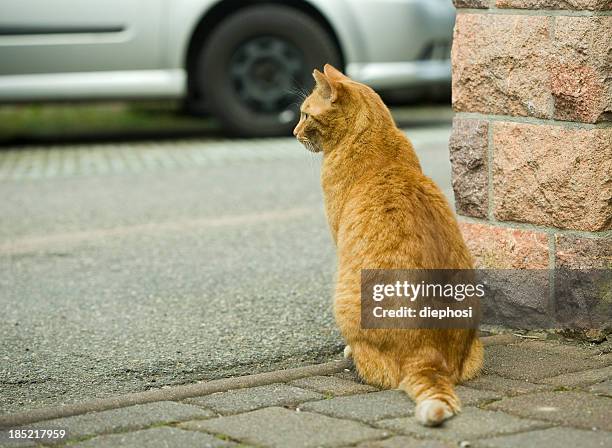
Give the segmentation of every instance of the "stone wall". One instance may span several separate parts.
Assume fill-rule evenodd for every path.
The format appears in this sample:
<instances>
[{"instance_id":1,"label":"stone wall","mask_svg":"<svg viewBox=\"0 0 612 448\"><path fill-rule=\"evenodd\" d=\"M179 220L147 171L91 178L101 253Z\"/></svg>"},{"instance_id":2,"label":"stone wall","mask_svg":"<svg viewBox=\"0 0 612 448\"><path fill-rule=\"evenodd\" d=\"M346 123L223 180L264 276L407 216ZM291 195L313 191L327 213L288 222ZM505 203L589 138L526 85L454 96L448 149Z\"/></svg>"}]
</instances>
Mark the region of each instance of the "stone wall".
<instances>
[{"instance_id":1,"label":"stone wall","mask_svg":"<svg viewBox=\"0 0 612 448\"><path fill-rule=\"evenodd\" d=\"M453 70L453 107L456 112L450 146L456 205L465 237L480 267L515 268L551 268L563 266L578 268L612 268L612 0L454 0L457 14L452 56Z\"/></svg>"}]
</instances>

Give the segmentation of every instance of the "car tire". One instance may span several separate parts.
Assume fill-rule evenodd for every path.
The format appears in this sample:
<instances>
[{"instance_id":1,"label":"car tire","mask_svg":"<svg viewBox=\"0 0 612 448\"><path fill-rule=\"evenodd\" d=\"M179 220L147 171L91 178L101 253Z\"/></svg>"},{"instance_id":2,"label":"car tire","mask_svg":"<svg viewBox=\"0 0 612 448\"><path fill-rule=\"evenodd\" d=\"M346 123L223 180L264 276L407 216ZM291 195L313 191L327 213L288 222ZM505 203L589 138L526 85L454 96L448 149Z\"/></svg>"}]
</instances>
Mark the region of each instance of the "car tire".
<instances>
[{"instance_id":1,"label":"car tire","mask_svg":"<svg viewBox=\"0 0 612 448\"><path fill-rule=\"evenodd\" d=\"M310 91L314 83L312 76L313 69L322 67L327 62L339 68L341 60L338 49L326 30L310 16L298 10L280 5L267 5L245 8L228 17L216 27L201 49L197 61L196 86L202 94L211 113L218 118L226 129L235 135L256 137L289 135L299 118L300 95Z\"/></svg>"}]
</instances>

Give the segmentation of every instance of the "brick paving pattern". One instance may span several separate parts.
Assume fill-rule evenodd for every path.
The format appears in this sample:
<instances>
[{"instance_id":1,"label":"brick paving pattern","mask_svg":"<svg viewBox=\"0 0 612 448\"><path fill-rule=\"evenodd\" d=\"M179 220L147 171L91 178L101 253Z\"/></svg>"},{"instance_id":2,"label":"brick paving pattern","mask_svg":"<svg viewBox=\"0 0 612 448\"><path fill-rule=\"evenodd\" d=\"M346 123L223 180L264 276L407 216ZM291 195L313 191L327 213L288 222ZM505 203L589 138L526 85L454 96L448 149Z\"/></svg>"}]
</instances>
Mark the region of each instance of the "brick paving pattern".
<instances>
[{"instance_id":1,"label":"brick paving pattern","mask_svg":"<svg viewBox=\"0 0 612 448\"><path fill-rule=\"evenodd\" d=\"M0 153L0 181L31 180L78 177L83 176L126 175L140 173L222 166L262 161L312 158L314 163L315 157L306 152L294 138L228 139L221 139L182 140L161 142L84 144L43 146L13 147L4 148ZM412 129L408 132L413 143L425 152L431 146L448 140L449 130L445 127L432 127L423 129Z\"/></svg>"},{"instance_id":2,"label":"brick paving pattern","mask_svg":"<svg viewBox=\"0 0 612 448\"><path fill-rule=\"evenodd\" d=\"M301 379L221 392L176 402L168 401L132 406L36 423L26 428L65 428L70 436L57 445L92 448L149 446L231 447L331 447L386 448L402 447L431 448L466 446L477 447L523 447L560 446L603 447L612 445L612 411L610 342L598 345L513 339L509 338L501 344L487 346L484 375L456 388L463 403L463 412L439 428L426 428L417 424L413 417L414 404L400 391L381 391L361 383L351 370L329 375L314 375ZM4 437L2 446L35 446L35 444L8 442Z\"/></svg>"}]
</instances>

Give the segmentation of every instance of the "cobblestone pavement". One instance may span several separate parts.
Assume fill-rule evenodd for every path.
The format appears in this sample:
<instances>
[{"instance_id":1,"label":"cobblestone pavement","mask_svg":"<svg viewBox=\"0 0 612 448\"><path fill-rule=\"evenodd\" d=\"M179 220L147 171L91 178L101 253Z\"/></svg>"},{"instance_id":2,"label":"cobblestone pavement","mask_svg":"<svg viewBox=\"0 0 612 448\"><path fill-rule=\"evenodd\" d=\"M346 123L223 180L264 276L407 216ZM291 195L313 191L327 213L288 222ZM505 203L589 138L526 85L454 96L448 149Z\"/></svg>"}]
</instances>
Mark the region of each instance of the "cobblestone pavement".
<instances>
[{"instance_id":1,"label":"cobblestone pavement","mask_svg":"<svg viewBox=\"0 0 612 448\"><path fill-rule=\"evenodd\" d=\"M303 158L303 153L299 151L293 139L261 139L243 140L212 139L204 141L192 140L170 141L159 143L127 143L91 145L36 146L23 149L15 148L0 152L0 180L45 179L111 174L154 172L188 168L208 167L235 162L285 159L290 158L298 159Z\"/></svg>"},{"instance_id":2,"label":"cobblestone pavement","mask_svg":"<svg viewBox=\"0 0 612 448\"><path fill-rule=\"evenodd\" d=\"M232 139L221 138L198 139L156 142L87 144L73 145L46 145L8 148L0 151L0 181L13 180L66 178L83 176L156 172L177 169L212 167L247 161L267 161L293 159L305 159L304 151L293 138ZM408 130L408 134L423 158L431 146L447 143L450 130L446 125Z\"/></svg>"},{"instance_id":3,"label":"cobblestone pavement","mask_svg":"<svg viewBox=\"0 0 612 448\"><path fill-rule=\"evenodd\" d=\"M179 446L202 447L349 447L366 448L425 447L564 447L608 447L612 445L612 355L609 342L596 346L555 341L520 339L506 334L485 338L486 360L483 375L457 388L463 403L463 412L439 428L426 428L417 424L412 416L414 405L400 390L381 391L359 382L348 363L337 363L336 371L317 376L316 369L298 378L288 370L248 388L226 390L207 395L147 403L33 423L23 428L64 428L70 436L62 442L75 447L160 447ZM35 446L6 441L6 432L3 446Z\"/></svg>"}]
</instances>

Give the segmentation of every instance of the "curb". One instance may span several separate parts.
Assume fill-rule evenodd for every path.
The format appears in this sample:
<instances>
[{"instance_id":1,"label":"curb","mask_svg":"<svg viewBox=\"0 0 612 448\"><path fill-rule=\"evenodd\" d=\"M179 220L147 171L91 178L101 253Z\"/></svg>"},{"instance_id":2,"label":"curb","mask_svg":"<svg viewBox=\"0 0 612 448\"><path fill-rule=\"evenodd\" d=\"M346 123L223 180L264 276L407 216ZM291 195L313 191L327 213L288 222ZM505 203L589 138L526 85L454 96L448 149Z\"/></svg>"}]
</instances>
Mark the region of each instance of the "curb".
<instances>
[{"instance_id":1,"label":"curb","mask_svg":"<svg viewBox=\"0 0 612 448\"><path fill-rule=\"evenodd\" d=\"M99 399L62 406L44 408L0 417L0 429L7 429L47 420L68 417L92 412L96 412L161 401L174 401L236 389L266 385L281 382L286 382L310 376L321 375L328 375L342 371L351 366L351 362L347 360L338 360L321 364L245 376L213 380L208 382L177 386L141 392L125 394L121 396Z\"/></svg>"},{"instance_id":2,"label":"curb","mask_svg":"<svg viewBox=\"0 0 612 448\"><path fill-rule=\"evenodd\" d=\"M74 416L92 412L98 412L136 405L162 401L176 401L229 390L259 386L282 382L287 382L310 376L321 375L328 375L340 372L352 366L352 362L348 360L337 360L321 364L244 376L220 379L207 382L176 386L142 392L132 393L114 397L98 399L79 403L33 410L0 417L0 429L9 429L42 421ZM485 346L502 345L509 344L518 340L514 335L501 334L480 338Z\"/></svg>"}]
</instances>

